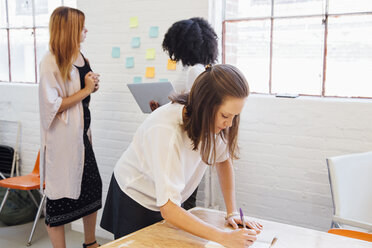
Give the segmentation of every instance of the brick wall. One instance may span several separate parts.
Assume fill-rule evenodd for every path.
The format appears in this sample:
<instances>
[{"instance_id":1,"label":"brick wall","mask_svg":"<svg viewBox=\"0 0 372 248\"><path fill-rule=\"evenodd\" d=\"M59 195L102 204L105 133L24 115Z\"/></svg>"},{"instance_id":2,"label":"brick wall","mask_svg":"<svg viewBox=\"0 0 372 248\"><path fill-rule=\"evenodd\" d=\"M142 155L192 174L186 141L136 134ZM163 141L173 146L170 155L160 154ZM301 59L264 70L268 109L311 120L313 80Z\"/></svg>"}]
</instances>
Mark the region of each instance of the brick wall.
<instances>
[{"instance_id":1,"label":"brick wall","mask_svg":"<svg viewBox=\"0 0 372 248\"><path fill-rule=\"evenodd\" d=\"M372 150L372 101L366 100L327 99L307 97L302 97L295 99L281 99L271 96L251 95L242 114L240 137L241 159L236 162L236 182L238 206L243 208L246 214L267 219L323 230L329 229L332 212L332 205L325 160L327 156ZM134 76L144 76L144 66L155 66L157 71L154 80L142 80L147 83L162 78L168 78L180 91L185 81L185 72L179 65L176 71L166 71L166 54L162 52L161 45L163 35L171 24L178 20L198 16L208 18L209 2L200 0L184 1L179 0L145 1L128 0L124 1L98 1L78 0L78 7L86 13L88 34L82 50L89 59L93 69L101 74L101 89L93 95L91 103L93 144L103 181L105 198L110 178L116 162L129 143L136 129L146 116L142 114L128 90L126 84L132 82ZM20 120L22 124L21 163L23 173L30 172L33 166L39 142L39 125L37 85L23 85L0 83L0 119ZM149 61L145 59L145 48L156 48L156 60ZM147 38L149 26L159 26L159 38ZM137 49L130 48L130 41L133 36L141 36L141 47ZM135 57L135 67L130 69L125 68L125 59L128 55ZM129 29L129 19L133 16L139 16L139 28ZM111 49L114 45L121 48L121 58L111 58ZM223 208L222 197L218 191L212 204ZM204 190L202 184L197 203L203 205ZM81 221L73 224L75 230L82 230ZM98 228L97 235L111 237ZM212 184L218 184L215 177Z\"/></svg>"}]
</instances>

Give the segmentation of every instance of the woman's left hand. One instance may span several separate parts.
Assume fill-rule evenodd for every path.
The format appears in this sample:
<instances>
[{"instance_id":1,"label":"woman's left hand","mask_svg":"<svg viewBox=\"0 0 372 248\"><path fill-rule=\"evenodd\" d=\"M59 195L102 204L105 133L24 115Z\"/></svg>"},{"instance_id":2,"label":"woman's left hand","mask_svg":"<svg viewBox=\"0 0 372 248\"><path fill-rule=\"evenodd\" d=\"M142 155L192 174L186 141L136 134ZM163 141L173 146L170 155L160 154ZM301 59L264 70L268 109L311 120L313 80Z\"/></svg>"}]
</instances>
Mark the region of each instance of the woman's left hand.
<instances>
[{"instance_id":1,"label":"woman's left hand","mask_svg":"<svg viewBox=\"0 0 372 248\"><path fill-rule=\"evenodd\" d=\"M96 92L99 88L99 81L100 81L99 79L100 75L96 73L95 74L94 72L93 77L95 83L95 87L92 93Z\"/></svg>"},{"instance_id":2,"label":"woman's left hand","mask_svg":"<svg viewBox=\"0 0 372 248\"><path fill-rule=\"evenodd\" d=\"M250 221L245 217L244 216L244 221L247 228L255 230L257 233L258 234L262 231L263 227L261 224L255 221ZM239 215L233 215L227 219L227 222L235 229L239 228L238 224L243 225L242 221L241 220Z\"/></svg>"}]
</instances>

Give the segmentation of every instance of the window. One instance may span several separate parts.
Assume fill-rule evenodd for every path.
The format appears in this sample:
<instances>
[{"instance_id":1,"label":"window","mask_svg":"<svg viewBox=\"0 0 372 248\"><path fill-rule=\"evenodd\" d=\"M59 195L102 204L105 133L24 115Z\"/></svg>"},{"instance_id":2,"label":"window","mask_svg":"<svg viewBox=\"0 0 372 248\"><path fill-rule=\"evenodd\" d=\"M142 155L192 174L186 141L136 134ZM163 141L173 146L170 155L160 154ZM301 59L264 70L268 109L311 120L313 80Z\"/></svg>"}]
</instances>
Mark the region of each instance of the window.
<instances>
[{"instance_id":1,"label":"window","mask_svg":"<svg viewBox=\"0 0 372 248\"><path fill-rule=\"evenodd\" d=\"M246 74L252 92L271 94L278 94L282 93L319 96L362 97L372 98L372 0L229 0L225 0L225 18L223 22L223 62L236 65Z\"/></svg>"},{"instance_id":2,"label":"window","mask_svg":"<svg viewBox=\"0 0 372 248\"><path fill-rule=\"evenodd\" d=\"M48 25L50 16L55 8L62 5L76 7L76 0L0 0L0 81L15 82L36 83L38 79L38 65L45 52L48 50L49 34Z\"/></svg>"}]
</instances>

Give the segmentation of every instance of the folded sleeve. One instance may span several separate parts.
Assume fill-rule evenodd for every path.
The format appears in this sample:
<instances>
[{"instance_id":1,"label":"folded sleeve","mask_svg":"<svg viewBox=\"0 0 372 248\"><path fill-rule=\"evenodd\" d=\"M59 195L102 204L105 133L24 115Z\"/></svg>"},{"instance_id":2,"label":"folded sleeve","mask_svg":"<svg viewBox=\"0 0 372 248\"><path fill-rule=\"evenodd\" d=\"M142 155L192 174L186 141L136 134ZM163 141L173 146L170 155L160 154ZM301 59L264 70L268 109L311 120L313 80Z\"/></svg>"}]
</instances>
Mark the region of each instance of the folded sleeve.
<instances>
[{"instance_id":1,"label":"folded sleeve","mask_svg":"<svg viewBox=\"0 0 372 248\"><path fill-rule=\"evenodd\" d=\"M151 164L153 179L155 183L156 205L160 207L167 203L169 200L180 207L182 199L181 194L185 186L185 177L180 158L180 152L176 133L168 128L153 128L149 130L145 136L144 150L147 161Z\"/></svg>"},{"instance_id":2,"label":"folded sleeve","mask_svg":"<svg viewBox=\"0 0 372 248\"><path fill-rule=\"evenodd\" d=\"M40 65L39 95L40 122L43 128L47 130L50 126L56 116L62 102L62 98L60 95L61 90L53 71L49 66L42 62ZM67 112L62 116L64 120L67 121Z\"/></svg>"},{"instance_id":3,"label":"folded sleeve","mask_svg":"<svg viewBox=\"0 0 372 248\"><path fill-rule=\"evenodd\" d=\"M216 140L216 162L221 162L225 161L229 158L229 154L228 147L225 141L219 136L218 136Z\"/></svg>"}]
</instances>

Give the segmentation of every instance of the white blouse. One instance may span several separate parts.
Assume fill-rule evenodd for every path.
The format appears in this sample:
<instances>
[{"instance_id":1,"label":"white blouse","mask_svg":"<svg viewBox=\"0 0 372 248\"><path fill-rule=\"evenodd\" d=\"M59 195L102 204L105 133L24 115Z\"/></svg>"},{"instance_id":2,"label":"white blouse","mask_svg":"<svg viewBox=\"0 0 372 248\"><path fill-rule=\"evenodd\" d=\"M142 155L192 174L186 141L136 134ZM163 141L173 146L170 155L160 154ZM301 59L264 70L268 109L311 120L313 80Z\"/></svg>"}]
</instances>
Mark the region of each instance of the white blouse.
<instances>
[{"instance_id":1,"label":"white blouse","mask_svg":"<svg viewBox=\"0 0 372 248\"><path fill-rule=\"evenodd\" d=\"M207 165L201 160L200 151L196 151L192 150L192 142L180 125L183 123L182 116L183 105L169 103L152 112L138 129L135 134L133 140L128 148L121 157L117 163L114 170L114 175L122 191L142 206L154 211L159 211L161 206L165 204L170 200L179 206L192 194L199 184L207 167ZM216 139L217 162L222 162L228 159L228 154L226 144L220 137Z\"/></svg>"},{"instance_id":2,"label":"white blouse","mask_svg":"<svg viewBox=\"0 0 372 248\"><path fill-rule=\"evenodd\" d=\"M189 69L187 75L186 85L186 90L189 91L190 91L193 85L195 80L201 73L205 71L205 66L201 64L195 64L195 65L188 68Z\"/></svg>"},{"instance_id":3,"label":"white blouse","mask_svg":"<svg viewBox=\"0 0 372 248\"><path fill-rule=\"evenodd\" d=\"M83 131L84 125L82 104L81 102L69 108L61 113L57 114L63 98L70 96L77 92L81 89L79 73L77 68L73 67L70 74L72 80L68 82L63 81L54 56L49 51L43 58L40 64L39 97L41 141L40 156L40 166L41 186L45 180L45 193L47 197L54 200L65 197L74 199L78 199L80 193L84 161L84 152Z\"/></svg>"}]
</instances>

